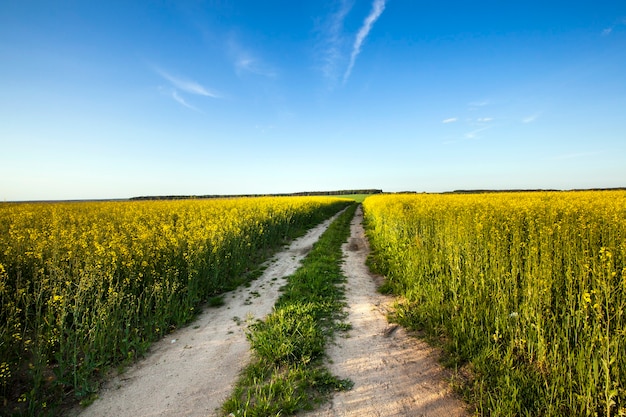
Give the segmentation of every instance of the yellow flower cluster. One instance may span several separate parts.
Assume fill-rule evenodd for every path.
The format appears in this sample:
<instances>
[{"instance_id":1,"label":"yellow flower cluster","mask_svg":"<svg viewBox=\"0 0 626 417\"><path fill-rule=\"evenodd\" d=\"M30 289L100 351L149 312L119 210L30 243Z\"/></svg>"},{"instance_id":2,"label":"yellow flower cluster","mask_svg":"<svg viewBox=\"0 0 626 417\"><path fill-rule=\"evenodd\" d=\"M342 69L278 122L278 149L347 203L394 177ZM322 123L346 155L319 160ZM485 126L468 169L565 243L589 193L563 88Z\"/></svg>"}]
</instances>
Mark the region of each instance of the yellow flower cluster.
<instances>
[{"instance_id":1,"label":"yellow flower cluster","mask_svg":"<svg viewBox=\"0 0 626 417\"><path fill-rule=\"evenodd\" d=\"M512 407L504 414L559 415L619 414L626 411L626 261L626 191L612 191L418 195L381 195L368 197L364 202L365 219L374 254L372 265L389 279L387 285L407 300L397 309L396 316L410 325L437 333L444 329L460 357L468 358L485 374L495 373L497 380L519 381L493 389L501 394L480 397L495 403L480 406L502 411L507 400ZM539 392L536 401L528 398L529 392ZM522 408L532 403L539 408L533 410Z\"/></svg>"}]
</instances>

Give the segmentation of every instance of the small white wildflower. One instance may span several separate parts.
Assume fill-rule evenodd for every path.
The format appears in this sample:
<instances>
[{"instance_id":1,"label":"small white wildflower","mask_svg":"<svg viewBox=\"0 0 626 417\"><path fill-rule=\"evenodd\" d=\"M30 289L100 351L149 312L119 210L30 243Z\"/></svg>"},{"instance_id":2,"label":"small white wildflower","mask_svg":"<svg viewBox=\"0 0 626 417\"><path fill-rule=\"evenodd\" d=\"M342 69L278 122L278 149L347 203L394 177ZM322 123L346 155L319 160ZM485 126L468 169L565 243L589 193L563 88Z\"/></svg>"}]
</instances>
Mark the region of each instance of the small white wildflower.
<instances>
[{"instance_id":1,"label":"small white wildflower","mask_svg":"<svg viewBox=\"0 0 626 417\"><path fill-rule=\"evenodd\" d=\"M513 312L509 314L509 317L512 318L516 318L518 317L518 313L517 312Z\"/></svg>"}]
</instances>

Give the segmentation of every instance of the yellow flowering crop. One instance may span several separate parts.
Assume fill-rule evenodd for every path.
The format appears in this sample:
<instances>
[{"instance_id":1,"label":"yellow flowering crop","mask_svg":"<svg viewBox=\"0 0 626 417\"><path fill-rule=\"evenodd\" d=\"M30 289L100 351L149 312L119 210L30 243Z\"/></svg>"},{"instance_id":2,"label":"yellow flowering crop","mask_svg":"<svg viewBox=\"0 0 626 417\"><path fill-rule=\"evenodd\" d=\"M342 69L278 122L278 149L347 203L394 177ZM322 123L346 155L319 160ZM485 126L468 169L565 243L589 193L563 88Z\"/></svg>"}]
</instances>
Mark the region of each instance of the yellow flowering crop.
<instances>
[{"instance_id":1,"label":"yellow flowering crop","mask_svg":"<svg viewBox=\"0 0 626 417\"><path fill-rule=\"evenodd\" d=\"M52 393L63 393L69 386L78 395L89 395L93 387L90 382L95 372L104 367L133 358L145 351L149 343L164 332L191 319L202 301L231 287L273 250L304 227L309 227L334 213L350 202L343 199L323 197L269 197L205 200L0 204L0 390L0 414L12 414L23 398L34 410L46 400L50 405ZM25 361L30 364L26 373Z\"/></svg>"},{"instance_id":2,"label":"yellow flowering crop","mask_svg":"<svg viewBox=\"0 0 626 417\"><path fill-rule=\"evenodd\" d=\"M554 192L433 195L380 195L368 197L364 202L365 218L374 256L371 264L387 277L387 286L405 299L396 312L396 318L406 324L439 335L444 331L460 364L470 360L477 375L472 389L480 408L504 415L616 415L626 411L626 191L594 191L590 192Z\"/></svg>"}]
</instances>

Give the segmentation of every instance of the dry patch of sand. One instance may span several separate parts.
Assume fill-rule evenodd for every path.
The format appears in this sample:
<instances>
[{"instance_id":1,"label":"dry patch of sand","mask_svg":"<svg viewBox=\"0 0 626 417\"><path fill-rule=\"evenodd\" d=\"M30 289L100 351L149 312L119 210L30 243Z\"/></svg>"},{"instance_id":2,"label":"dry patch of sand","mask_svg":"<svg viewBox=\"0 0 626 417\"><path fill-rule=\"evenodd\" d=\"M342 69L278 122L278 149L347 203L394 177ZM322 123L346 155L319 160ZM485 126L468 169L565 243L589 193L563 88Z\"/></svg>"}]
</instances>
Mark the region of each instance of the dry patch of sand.
<instances>
[{"instance_id":1,"label":"dry patch of sand","mask_svg":"<svg viewBox=\"0 0 626 417\"><path fill-rule=\"evenodd\" d=\"M217 411L224 401L231 393L239 373L250 360L250 349L245 334L246 324L255 319L263 318L270 313L280 293L279 289L286 283L285 278L295 272L303 259L328 226L335 216L312 229L304 236L292 242L289 248L273 257L263 275L246 288L242 288L225 295L225 305L219 308L207 309L191 324L168 335L152 347L146 357L123 373L109 380L99 394L99 398L89 407L69 414L90 417L204 416L219 415Z\"/></svg>"}]
</instances>

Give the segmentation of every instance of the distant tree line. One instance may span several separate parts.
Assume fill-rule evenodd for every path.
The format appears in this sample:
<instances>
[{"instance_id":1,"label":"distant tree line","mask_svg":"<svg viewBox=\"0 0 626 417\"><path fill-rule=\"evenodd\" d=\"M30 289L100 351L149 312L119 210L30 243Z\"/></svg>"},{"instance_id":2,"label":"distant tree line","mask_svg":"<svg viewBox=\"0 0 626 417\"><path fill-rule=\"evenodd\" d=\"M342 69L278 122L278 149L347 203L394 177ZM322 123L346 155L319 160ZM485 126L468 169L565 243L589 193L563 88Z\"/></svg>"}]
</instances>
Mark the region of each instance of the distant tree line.
<instances>
[{"instance_id":1,"label":"distant tree line","mask_svg":"<svg viewBox=\"0 0 626 417\"><path fill-rule=\"evenodd\" d=\"M320 191L310 191L290 193L270 194L250 194L216 195L197 195L183 196L179 195L159 196L142 196L129 198L131 200L167 200L190 199L201 199L224 198L260 197L298 196L333 196L359 194L379 194L384 192L380 189L356 189L354 190Z\"/></svg>"},{"instance_id":2,"label":"distant tree line","mask_svg":"<svg viewBox=\"0 0 626 417\"><path fill-rule=\"evenodd\" d=\"M578 189L563 190L553 189L495 189L491 190L487 189L454 190L454 191L444 192L441 194L472 194L495 193L508 193L517 192L521 193L530 192L547 192L570 191L599 191L622 190L626 190L626 187L614 187L610 188L600 188Z\"/></svg>"}]
</instances>

